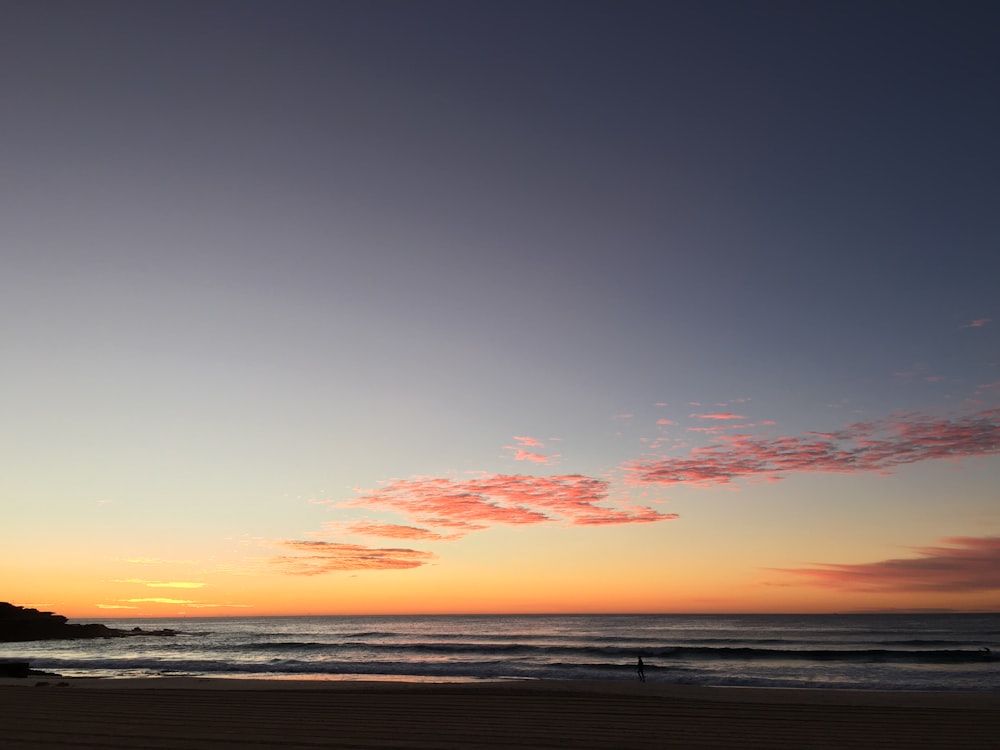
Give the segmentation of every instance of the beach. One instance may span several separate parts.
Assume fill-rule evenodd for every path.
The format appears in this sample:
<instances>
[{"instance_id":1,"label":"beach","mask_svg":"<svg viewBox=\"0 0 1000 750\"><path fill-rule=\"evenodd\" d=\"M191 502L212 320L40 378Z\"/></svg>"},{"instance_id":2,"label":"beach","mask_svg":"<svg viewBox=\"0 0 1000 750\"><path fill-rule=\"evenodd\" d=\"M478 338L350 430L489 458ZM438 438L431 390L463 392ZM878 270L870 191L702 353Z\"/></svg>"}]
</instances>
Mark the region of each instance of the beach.
<instances>
[{"instance_id":1,"label":"beach","mask_svg":"<svg viewBox=\"0 0 1000 750\"><path fill-rule=\"evenodd\" d=\"M50 748L153 748L174 750L197 748L634 748L969 748L995 748L1000 734L1000 694L993 692L960 693L695 687L619 681L546 680L455 683L223 679L178 677L133 679L32 677L0 679L0 746L7 750Z\"/></svg>"}]
</instances>

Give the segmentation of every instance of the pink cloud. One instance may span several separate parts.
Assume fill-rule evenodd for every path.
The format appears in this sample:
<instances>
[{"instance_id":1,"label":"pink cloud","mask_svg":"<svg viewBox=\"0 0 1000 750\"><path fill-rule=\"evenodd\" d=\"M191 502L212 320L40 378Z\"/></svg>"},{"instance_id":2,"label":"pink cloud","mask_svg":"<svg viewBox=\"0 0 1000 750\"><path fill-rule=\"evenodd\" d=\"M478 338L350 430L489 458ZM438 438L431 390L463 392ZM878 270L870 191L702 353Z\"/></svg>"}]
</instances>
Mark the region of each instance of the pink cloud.
<instances>
[{"instance_id":1,"label":"pink cloud","mask_svg":"<svg viewBox=\"0 0 1000 750\"><path fill-rule=\"evenodd\" d=\"M545 455L529 452L522 449L517 449L515 452L514 459L518 461L528 461L543 464L547 464L551 462L551 457Z\"/></svg>"},{"instance_id":2,"label":"pink cloud","mask_svg":"<svg viewBox=\"0 0 1000 750\"><path fill-rule=\"evenodd\" d=\"M1000 537L958 537L941 540L942 546L916 548L917 557L894 559L858 564L835 564L817 563L815 567L779 570L807 579L808 583L818 586L846 590L878 592L960 592L1000 590Z\"/></svg>"},{"instance_id":3,"label":"pink cloud","mask_svg":"<svg viewBox=\"0 0 1000 750\"><path fill-rule=\"evenodd\" d=\"M349 533L400 539L440 540L448 537L430 530L412 526L364 521L360 521L347 526L345 530Z\"/></svg>"},{"instance_id":4,"label":"pink cloud","mask_svg":"<svg viewBox=\"0 0 1000 750\"><path fill-rule=\"evenodd\" d=\"M961 326L961 328L979 328L983 327L993 321L989 318L981 318L972 320L965 325Z\"/></svg>"},{"instance_id":5,"label":"pink cloud","mask_svg":"<svg viewBox=\"0 0 1000 750\"><path fill-rule=\"evenodd\" d=\"M692 449L687 457L662 457L634 460L623 467L632 483L671 485L675 484L720 485L741 478L771 478L794 472L853 473L873 471L888 472L901 465L939 458L957 458L1000 453L1000 410L993 409L957 419L937 419L919 414L909 414L895 419L849 425L838 431L772 438L757 438L746 435L723 436L713 445Z\"/></svg>"},{"instance_id":6,"label":"pink cloud","mask_svg":"<svg viewBox=\"0 0 1000 750\"><path fill-rule=\"evenodd\" d=\"M675 513L664 514L647 507L639 507L631 510L615 510L600 508L598 513L577 515L572 522L576 525L607 525L656 522L666 520L674 520L680 517Z\"/></svg>"},{"instance_id":7,"label":"pink cloud","mask_svg":"<svg viewBox=\"0 0 1000 750\"><path fill-rule=\"evenodd\" d=\"M526 436L514 436L514 440L521 444L522 446L527 447L543 447L543 443L539 440L535 438Z\"/></svg>"},{"instance_id":8,"label":"pink cloud","mask_svg":"<svg viewBox=\"0 0 1000 750\"><path fill-rule=\"evenodd\" d=\"M576 475L542 477L497 474L462 480L428 477L395 480L346 504L394 511L412 519L423 527L448 530L457 535L496 524L525 525L561 521L576 525L643 523L674 519L676 515L661 513L648 508L611 508L598 505L608 499L608 481Z\"/></svg>"},{"instance_id":9,"label":"pink cloud","mask_svg":"<svg viewBox=\"0 0 1000 750\"><path fill-rule=\"evenodd\" d=\"M708 413L706 414L690 414L689 417L693 418L713 420L739 420L746 419L746 417L732 413Z\"/></svg>"},{"instance_id":10,"label":"pink cloud","mask_svg":"<svg viewBox=\"0 0 1000 750\"><path fill-rule=\"evenodd\" d=\"M407 569L425 565L436 557L433 553L403 548L376 548L359 545L317 541L291 541L281 542L281 546L302 554L274 557L271 562L289 574L310 576L336 571Z\"/></svg>"},{"instance_id":11,"label":"pink cloud","mask_svg":"<svg viewBox=\"0 0 1000 750\"><path fill-rule=\"evenodd\" d=\"M514 440L521 444L518 446L505 446L503 450L512 451L514 460L519 461L527 461L539 464L552 464L556 463L559 456L558 454L550 456L526 449L527 448L534 448L543 447L543 442L536 438L528 436L514 436Z\"/></svg>"},{"instance_id":12,"label":"pink cloud","mask_svg":"<svg viewBox=\"0 0 1000 750\"><path fill-rule=\"evenodd\" d=\"M659 419L655 424L663 426L667 425L671 425L675 424L675 422L671 420L667 419Z\"/></svg>"}]
</instances>

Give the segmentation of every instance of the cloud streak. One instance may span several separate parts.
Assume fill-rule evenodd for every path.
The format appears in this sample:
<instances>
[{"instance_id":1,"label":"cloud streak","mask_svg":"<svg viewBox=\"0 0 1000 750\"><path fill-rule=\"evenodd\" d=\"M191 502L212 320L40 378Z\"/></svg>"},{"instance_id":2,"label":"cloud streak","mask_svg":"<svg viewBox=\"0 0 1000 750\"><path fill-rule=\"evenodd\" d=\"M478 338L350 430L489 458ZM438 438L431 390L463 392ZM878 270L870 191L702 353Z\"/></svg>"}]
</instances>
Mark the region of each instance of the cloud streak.
<instances>
[{"instance_id":1,"label":"cloud streak","mask_svg":"<svg viewBox=\"0 0 1000 750\"><path fill-rule=\"evenodd\" d=\"M539 464L552 464L557 462L559 455L546 455L533 450L527 450L530 448L540 448L544 447L544 443L536 438L528 436L514 436L514 440L520 445L514 446L505 446L505 450L512 451L514 460L519 461L526 461Z\"/></svg>"},{"instance_id":2,"label":"cloud streak","mask_svg":"<svg viewBox=\"0 0 1000 750\"><path fill-rule=\"evenodd\" d=\"M514 459L518 461L527 461L542 464L547 464L551 461L550 457L542 454L534 453L521 449L515 449Z\"/></svg>"},{"instance_id":3,"label":"cloud streak","mask_svg":"<svg viewBox=\"0 0 1000 750\"><path fill-rule=\"evenodd\" d=\"M543 447L544 444L538 439L530 436L514 436L514 440L516 441L525 447Z\"/></svg>"},{"instance_id":4,"label":"cloud streak","mask_svg":"<svg viewBox=\"0 0 1000 750\"><path fill-rule=\"evenodd\" d=\"M525 525L562 521L571 525L606 525L654 522L676 518L676 514L664 514L647 507L629 508L611 508L599 505L608 498L608 481L577 475L567 475L544 477L496 474L461 480L431 477L421 477L392 481L349 502L346 506L371 508L393 511L412 519L422 527L444 530L453 535L459 535L495 524Z\"/></svg>"},{"instance_id":5,"label":"cloud streak","mask_svg":"<svg viewBox=\"0 0 1000 750\"><path fill-rule=\"evenodd\" d=\"M292 540L279 543L284 547L300 554L280 556L272 559L273 563L289 574L311 576L335 571L392 570L415 568L434 560L437 556L429 552L403 548L375 548L361 545L318 541L300 541Z\"/></svg>"},{"instance_id":6,"label":"cloud streak","mask_svg":"<svg viewBox=\"0 0 1000 750\"><path fill-rule=\"evenodd\" d=\"M538 477L523 475L486 474L470 479L423 477L395 480L342 505L395 512L412 520L415 525L362 521L336 526L349 533L410 540L438 541L453 540L495 524L528 525L560 521L571 525L592 526L649 523L674 519L678 515L663 513L643 506L607 507L608 481L577 475ZM407 548L382 548L337 542L288 540L277 543L293 553L271 558L270 563L287 574L309 576L336 571L415 569L437 558L433 553Z\"/></svg>"},{"instance_id":7,"label":"cloud streak","mask_svg":"<svg viewBox=\"0 0 1000 750\"><path fill-rule=\"evenodd\" d=\"M798 472L827 473L859 473L875 471L887 473L902 465L933 459L966 457L1000 453L1000 410L992 409L956 419L933 418L922 414L909 414L896 418L848 425L839 431L772 438L758 438L747 435L735 435L721 438L713 445L692 449L686 457L660 457L635 460L622 466L628 481L635 484L677 485L682 484L701 486L724 485L741 478L780 479L786 474Z\"/></svg>"},{"instance_id":8,"label":"cloud streak","mask_svg":"<svg viewBox=\"0 0 1000 750\"><path fill-rule=\"evenodd\" d=\"M808 585L852 591L883 592L974 592L1000 590L1000 537L955 537L941 540L940 546L916 548L917 557L893 559L861 564L837 564L817 563L812 567L792 569L776 569L805 579Z\"/></svg>"},{"instance_id":9,"label":"cloud streak","mask_svg":"<svg viewBox=\"0 0 1000 750\"><path fill-rule=\"evenodd\" d=\"M347 533L402 539L441 540L449 537L427 529L405 525L386 523L378 523L366 521L360 521L346 526Z\"/></svg>"}]
</instances>

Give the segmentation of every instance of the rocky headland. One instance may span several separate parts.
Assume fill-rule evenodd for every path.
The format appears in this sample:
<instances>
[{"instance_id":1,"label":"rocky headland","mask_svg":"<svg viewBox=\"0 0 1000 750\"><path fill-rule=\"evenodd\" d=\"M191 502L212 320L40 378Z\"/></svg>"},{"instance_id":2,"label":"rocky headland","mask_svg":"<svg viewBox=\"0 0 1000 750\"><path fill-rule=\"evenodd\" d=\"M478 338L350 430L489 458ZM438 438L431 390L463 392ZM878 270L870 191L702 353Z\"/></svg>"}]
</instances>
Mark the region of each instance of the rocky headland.
<instances>
[{"instance_id":1,"label":"rocky headland","mask_svg":"<svg viewBox=\"0 0 1000 750\"><path fill-rule=\"evenodd\" d=\"M143 636L170 636L178 634L173 630L145 630L138 628L127 630L108 627L102 624L70 624L66 617L49 612L40 611L36 609L17 606L6 602L0 602L0 642L21 642L30 641Z\"/></svg>"}]
</instances>

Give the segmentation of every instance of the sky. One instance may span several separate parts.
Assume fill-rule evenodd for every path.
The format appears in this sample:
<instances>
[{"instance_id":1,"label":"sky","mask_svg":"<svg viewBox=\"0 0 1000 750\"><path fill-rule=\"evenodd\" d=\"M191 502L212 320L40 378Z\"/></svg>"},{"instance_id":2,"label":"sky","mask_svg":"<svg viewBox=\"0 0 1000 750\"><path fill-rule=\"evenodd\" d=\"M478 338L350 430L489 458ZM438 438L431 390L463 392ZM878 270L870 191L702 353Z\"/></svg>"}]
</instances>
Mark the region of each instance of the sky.
<instances>
[{"instance_id":1,"label":"sky","mask_svg":"<svg viewBox=\"0 0 1000 750\"><path fill-rule=\"evenodd\" d=\"M1000 8L991 2L625 1L116 1L3 0L0 33L0 388L1 599L78 618L390 613L1000 611L1000 51L995 36Z\"/></svg>"}]
</instances>

